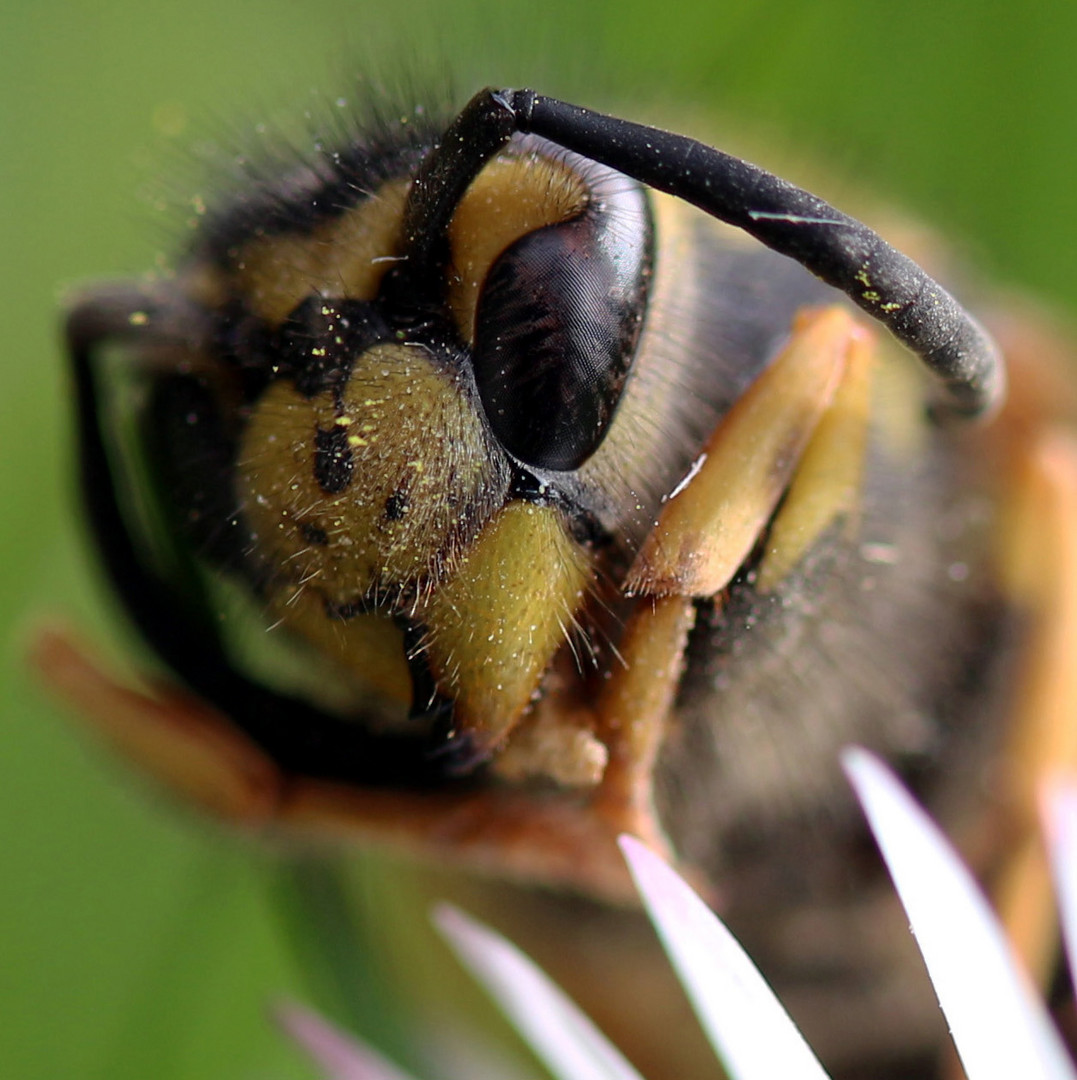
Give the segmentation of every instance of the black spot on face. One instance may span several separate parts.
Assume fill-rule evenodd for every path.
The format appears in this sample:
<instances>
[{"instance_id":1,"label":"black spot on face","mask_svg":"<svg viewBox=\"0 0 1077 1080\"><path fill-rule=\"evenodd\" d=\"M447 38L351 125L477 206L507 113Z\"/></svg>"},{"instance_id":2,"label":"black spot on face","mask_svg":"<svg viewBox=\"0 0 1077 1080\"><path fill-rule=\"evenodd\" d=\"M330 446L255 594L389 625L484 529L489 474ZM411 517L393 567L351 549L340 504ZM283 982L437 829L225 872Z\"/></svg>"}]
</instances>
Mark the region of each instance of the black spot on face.
<instances>
[{"instance_id":1,"label":"black spot on face","mask_svg":"<svg viewBox=\"0 0 1077 1080\"><path fill-rule=\"evenodd\" d=\"M351 373L356 357L379 341L385 340L389 332L381 316L368 303L351 300L329 300L319 296L310 296L297 306L272 339L276 377L292 377L299 392L309 399L329 391L339 394Z\"/></svg>"},{"instance_id":2,"label":"black spot on face","mask_svg":"<svg viewBox=\"0 0 1077 1080\"><path fill-rule=\"evenodd\" d=\"M326 616L330 619L336 621L348 621L368 612L372 609L362 597L354 600L342 602L336 602L326 599L324 604Z\"/></svg>"},{"instance_id":3,"label":"black spot on face","mask_svg":"<svg viewBox=\"0 0 1077 1080\"><path fill-rule=\"evenodd\" d=\"M301 521L297 527L303 539L312 544L319 546L328 546L328 537L324 529L309 522Z\"/></svg>"},{"instance_id":4,"label":"black spot on face","mask_svg":"<svg viewBox=\"0 0 1077 1080\"><path fill-rule=\"evenodd\" d=\"M317 429L315 440L314 477L325 494L338 494L346 490L351 483L353 472L353 459L351 450L348 444L348 434L344 427L335 426L328 430Z\"/></svg>"},{"instance_id":5,"label":"black spot on face","mask_svg":"<svg viewBox=\"0 0 1077 1080\"><path fill-rule=\"evenodd\" d=\"M406 492L402 490L397 490L385 500L385 516L388 521L395 521L400 520L407 512L410 500Z\"/></svg>"}]
</instances>

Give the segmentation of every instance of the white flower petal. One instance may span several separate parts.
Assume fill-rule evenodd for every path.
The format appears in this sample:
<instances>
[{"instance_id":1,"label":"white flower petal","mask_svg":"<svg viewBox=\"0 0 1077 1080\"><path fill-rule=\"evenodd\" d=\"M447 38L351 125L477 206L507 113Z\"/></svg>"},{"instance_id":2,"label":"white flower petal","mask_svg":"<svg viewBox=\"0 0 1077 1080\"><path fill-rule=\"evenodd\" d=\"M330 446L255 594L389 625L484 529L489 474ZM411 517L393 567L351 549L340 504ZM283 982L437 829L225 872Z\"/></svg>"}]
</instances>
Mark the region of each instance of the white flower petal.
<instances>
[{"instance_id":1,"label":"white flower petal","mask_svg":"<svg viewBox=\"0 0 1077 1080\"><path fill-rule=\"evenodd\" d=\"M310 1056L325 1073L325 1080L413 1080L410 1076L399 1069L372 1048L351 1036L345 1035L314 1012L293 1003L287 1003L276 1008L274 1012L277 1022Z\"/></svg>"},{"instance_id":2,"label":"white flower petal","mask_svg":"<svg viewBox=\"0 0 1077 1080\"><path fill-rule=\"evenodd\" d=\"M422 1033L422 1060L436 1064L436 1080L540 1080L549 1080L549 1073L535 1062L522 1060L523 1056L514 1046L504 1046L498 1041L491 1041L489 1031L482 1025L480 1017L473 1024L458 1016L441 1023L424 1022Z\"/></svg>"},{"instance_id":3,"label":"white flower petal","mask_svg":"<svg viewBox=\"0 0 1077 1080\"><path fill-rule=\"evenodd\" d=\"M1074 1080L1075 1074L1060 1041L976 883L936 827L884 765L863 750L852 749L843 754L843 764L861 802L906 911L969 1080L1034 1080Z\"/></svg>"},{"instance_id":4,"label":"white flower petal","mask_svg":"<svg viewBox=\"0 0 1077 1080\"><path fill-rule=\"evenodd\" d=\"M1077 783L1060 780L1049 787L1045 794L1043 816L1059 908L1060 919L1071 973L1077 973Z\"/></svg>"},{"instance_id":5,"label":"white flower petal","mask_svg":"<svg viewBox=\"0 0 1077 1080\"><path fill-rule=\"evenodd\" d=\"M677 874L643 844L629 835L620 837L621 847L648 911L670 959L715 1050L723 1060L733 1080L826 1080L825 1072L800 1033L741 946L708 907Z\"/></svg>"},{"instance_id":6,"label":"white flower petal","mask_svg":"<svg viewBox=\"0 0 1077 1080\"><path fill-rule=\"evenodd\" d=\"M520 950L492 930L449 905L441 904L433 911L435 925L465 965L490 994L499 1007L559 1080L641 1080L640 1076L574 1003Z\"/></svg>"}]
</instances>

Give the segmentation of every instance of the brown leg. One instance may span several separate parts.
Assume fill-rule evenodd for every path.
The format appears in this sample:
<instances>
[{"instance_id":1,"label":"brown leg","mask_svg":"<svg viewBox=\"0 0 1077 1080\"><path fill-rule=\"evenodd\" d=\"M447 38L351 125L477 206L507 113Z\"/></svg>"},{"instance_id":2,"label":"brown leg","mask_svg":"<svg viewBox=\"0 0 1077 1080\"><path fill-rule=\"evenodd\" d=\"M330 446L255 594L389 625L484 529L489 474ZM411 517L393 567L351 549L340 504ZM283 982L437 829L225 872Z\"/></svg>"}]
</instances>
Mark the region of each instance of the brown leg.
<instances>
[{"instance_id":1,"label":"brown leg","mask_svg":"<svg viewBox=\"0 0 1077 1080\"><path fill-rule=\"evenodd\" d=\"M1038 979L1049 980L1057 955L1057 928L1050 875L1041 836L1038 809L1043 782L1052 775L1077 769L1077 443L1070 435L1048 430L1029 447L1016 472L1008 524L1003 541L1003 570L1018 609L1029 614L1031 627L1015 694L1016 714L1008 744L1003 749L1005 792L1005 835L1011 839L994 891L998 909L1014 944Z\"/></svg>"},{"instance_id":2,"label":"brown leg","mask_svg":"<svg viewBox=\"0 0 1077 1080\"><path fill-rule=\"evenodd\" d=\"M235 822L257 824L275 816L283 782L275 764L213 709L175 687L158 684L152 696L119 683L100 666L66 629L48 628L40 631L33 642L30 660L50 689L66 702L101 737L123 755L134 760L163 785L215 815Z\"/></svg>"}]
</instances>

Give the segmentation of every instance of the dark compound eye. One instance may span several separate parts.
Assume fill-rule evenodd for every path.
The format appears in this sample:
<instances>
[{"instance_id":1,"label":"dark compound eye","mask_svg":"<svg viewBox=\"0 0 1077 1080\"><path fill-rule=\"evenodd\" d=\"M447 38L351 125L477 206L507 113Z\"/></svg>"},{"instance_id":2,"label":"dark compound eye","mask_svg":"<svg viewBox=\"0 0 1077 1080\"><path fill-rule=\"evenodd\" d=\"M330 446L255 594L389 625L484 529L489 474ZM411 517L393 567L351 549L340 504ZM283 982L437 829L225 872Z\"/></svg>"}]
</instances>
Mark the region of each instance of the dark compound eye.
<instances>
[{"instance_id":1,"label":"dark compound eye","mask_svg":"<svg viewBox=\"0 0 1077 1080\"><path fill-rule=\"evenodd\" d=\"M601 444L619 402L641 328L652 254L652 227L644 191L627 178L603 169L587 179L591 197L582 213L571 220L541 228L517 240L496 261L488 274L477 309L473 364L478 389L490 426L504 447L525 464L538 468L568 470L579 467Z\"/></svg>"}]
</instances>

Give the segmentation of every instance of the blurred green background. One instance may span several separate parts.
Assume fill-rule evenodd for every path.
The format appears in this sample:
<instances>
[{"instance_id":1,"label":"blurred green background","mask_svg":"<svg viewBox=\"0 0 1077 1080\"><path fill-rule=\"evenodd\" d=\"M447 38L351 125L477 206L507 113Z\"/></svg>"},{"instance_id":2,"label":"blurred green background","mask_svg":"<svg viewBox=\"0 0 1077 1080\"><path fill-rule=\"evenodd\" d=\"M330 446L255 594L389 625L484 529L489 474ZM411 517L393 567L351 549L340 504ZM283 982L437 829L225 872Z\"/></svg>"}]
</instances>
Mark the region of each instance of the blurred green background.
<instances>
[{"instance_id":1,"label":"blurred green background","mask_svg":"<svg viewBox=\"0 0 1077 1080\"><path fill-rule=\"evenodd\" d=\"M779 146L782 160L808 160L944 228L988 275L1072 311L1077 303L1077 74L1077 4L1021 5L993 0L869 3L862 0L657 4L626 0L471 3L196 0L174 5L6 0L0 8L0 301L4 341L0 406L0 619L4 637L0 729L0 1075L6 1078L303 1078L310 1071L265 1023L264 1002L281 991L303 992L268 895L272 858L163 803L81 735L30 681L22 658L30 625L61 613L103 637L118 632L82 547L72 492L67 391L57 331L59 298L66 287L88 278L133 273L150 266L168 236L143 190L216 124L311 108L317 94L349 93L349 75L375 56L383 73L392 59L421 72L455 69L463 94L484 82L535 85L634 115L677 117L696 132L720 115L762 145Z\"/></svg>"}]
</instances>

